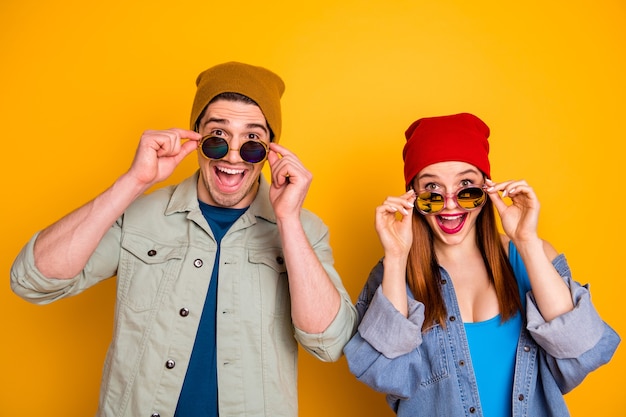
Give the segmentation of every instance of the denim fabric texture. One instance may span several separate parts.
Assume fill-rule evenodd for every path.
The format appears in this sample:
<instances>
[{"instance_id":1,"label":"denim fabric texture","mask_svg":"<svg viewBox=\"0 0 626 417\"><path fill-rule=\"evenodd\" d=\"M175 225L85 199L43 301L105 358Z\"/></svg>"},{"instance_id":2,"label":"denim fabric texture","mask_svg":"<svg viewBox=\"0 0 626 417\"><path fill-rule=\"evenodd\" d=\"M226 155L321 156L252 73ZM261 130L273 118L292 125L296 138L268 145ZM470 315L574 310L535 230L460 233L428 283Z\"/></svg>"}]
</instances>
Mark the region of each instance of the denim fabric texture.
<instances>
[{"instance_id":1,"label":"denim fabric texture","mask_svg":"<svg viewBox=\"0 0 626 417\"><path fill-rule=\"evenodd\" d=\"M377 391L387 393L387 401L399 417L478 417L483 415L466 336L452 281L446 271L441 267L441 286L448 313L445 329L438 325L422 333L421 329L424 318L424 305L414 299L407 285L409 300L409 314L407 318L400 314L383 294L380 285L383 273L382 259L372 270L356 304L360 324L357 333L344 349L351 372L361 381ZM553 264L570 288L575 309L549 322L544 321L529 290L525 295L525 327L521 330L517 346L511 417L546 417L569 416L563 395L581 383L587 374L610 360L620 341L619 336L598 315L591 302L588 286L582 286L573 280L565 257L561 254L554 260ZM517 275L523 266L520 258L511 260ZM518 257L517 251L512 246L509 256Z\"/></svg>"}]
</instances>

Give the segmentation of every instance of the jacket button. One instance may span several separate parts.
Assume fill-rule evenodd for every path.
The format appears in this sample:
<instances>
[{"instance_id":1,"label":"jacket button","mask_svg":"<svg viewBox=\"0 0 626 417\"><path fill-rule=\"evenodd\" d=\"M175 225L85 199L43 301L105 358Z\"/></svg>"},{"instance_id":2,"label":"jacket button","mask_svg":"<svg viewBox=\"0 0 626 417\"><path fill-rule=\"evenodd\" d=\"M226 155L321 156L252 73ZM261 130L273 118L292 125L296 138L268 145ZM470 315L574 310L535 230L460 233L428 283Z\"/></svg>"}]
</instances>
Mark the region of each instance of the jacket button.
<instances>
[{"instance_id":1,"label":"jacket button","mask_svg":"<svg viewBox=\"0 0 626 417\"><path fill-rule=\"evenodd\" d=\"M284 264L284 258L281 256L277 256L276 259L277 263L281 265Z\"/></svg>"},{"instance_id":2,"label":"jacket button","mask_svg":"<svg viewBox=\"0 0 626 417\"><path fill-rule=\"evenodd\" d=\"M175 366L175 361L170 359L166 361L165 365L167 369L173 369Z\"/></svg>"},{"instance_id":3,"label":"jacket button","mask_svg":"<svg viewBox=\"0 0 626 417\"><path fill-rule=\"evenodd\" d=\"M519 394L518 399L519 401L523 401L525 397L524 396L523 394Z\"/></svg>"},{"instance_id":4,"label":"jacket button","mask_svg":"<svg viewBox=\"0 0 626 417\"><path fill-rule=\"evenodd\" d=\"M152 412L151 417L160 417L160 414L158 413L153 413Z\"/></svg>"},{"instance_id":5,"label":"jacket button","mask_svg":"<svg viewBox=\"0 0 626 417\"><path fill-rule=\"evenodd\" d=\"M525 352L529 352L530 351L530 347L526 345L526 347L525 345L523 349Z\"/></svg>"},{"instance_id":6,"label":"jacket button","mask_svg":"<svg viewBox=\"0 0 626 417\"><path fill-rule=\"evenodd\" d=\"M443 285L447 284L447 280L445 279L441 279L441 284Z\"/></svg>"},{"instance_id":7,"label":"jacket button","mask_svg":"<svg viewBox=\"0 0 626 417\"><path fill-rule=\"evenodd\" d=\"M460 366L464 366L465 365L465 361L464 360L460 360L459 363Z\"/></svg>"},{"instance_id":8,"label":"jacket button","mask_svg":"<svg viewBox=\"0 0 626 417\"><path fill-rule=\"evenodd\" d=\"M450 316L449 319L451 322L455 321L456 319L456 317L454 316Z\"/></svg>"},{"instance_id":9,"label":"jacket button","mask_svg":"<svg viewBox=\"0 0 626 417\"><path fill-rule=\"evenodd\" d=\"M476 408L474 407L470 407L469 410L469 412L473 414L474 413L476 412Z\"/></svg>"},{"instance_id":10,"label":"jacket button","mask_svg":"<svg viewBox=\"0 0 626 417\"><path fill-rule=\"evenodd\" d=\"M203 261L201 259L197 259L193 261L195 262L193 263L196 268L199 268L203 266Z\"/></svg>"},{"instance_id":11,"label":"jacket button","mask_svg":"<svg viewBox=\"0 0 626 417\"><path fill-rule=\"evenodd\" d=\"M147 252L148 257L149 256L152 257L156 255L157 253L157 251L153 249L152 249Z\"/></svg>"},{"instance_id":12,"label":"jacket button","mask_svg":"<svg viewBox=\"0 0 626 417\"><path fill-rule=\"evenodd\" d=\"M187 317L189 314L189 309L185 308L181 308L179 312L180 316L185 317Z\"/></svg>"}]
</instances>

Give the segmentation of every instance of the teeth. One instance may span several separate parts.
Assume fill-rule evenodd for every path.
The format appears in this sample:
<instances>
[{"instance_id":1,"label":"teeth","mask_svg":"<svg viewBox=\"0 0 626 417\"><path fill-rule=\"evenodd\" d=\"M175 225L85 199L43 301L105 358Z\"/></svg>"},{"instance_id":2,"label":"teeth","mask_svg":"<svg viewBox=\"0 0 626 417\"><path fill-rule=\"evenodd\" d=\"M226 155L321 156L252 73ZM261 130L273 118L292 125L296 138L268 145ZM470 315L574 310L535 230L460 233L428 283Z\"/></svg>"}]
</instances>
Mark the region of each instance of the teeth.
<instances>
[{"instance_id":1,"label":"teeth","mask_svg":"<svg viewBox=\"0 0 626 417\"><path fill-rule=\"evenodd\" d=\"M232 175L236 175L244 173L244 170L242 169L234 169L221 167L217 167L217 171L218 170L221 172Z\"/></svg>"},{"instance_id":2,"label":"teeth","mask_svg":"<svg viewBox=\"0 0 626 417\"><path fill-rule=\"evenodd\" d=\"M463 216L462 213L461 215L445 216L441 215L440 217L444 220L449 220L447 221L454 220L455 220Z\"/></svg>"}]
</instances>

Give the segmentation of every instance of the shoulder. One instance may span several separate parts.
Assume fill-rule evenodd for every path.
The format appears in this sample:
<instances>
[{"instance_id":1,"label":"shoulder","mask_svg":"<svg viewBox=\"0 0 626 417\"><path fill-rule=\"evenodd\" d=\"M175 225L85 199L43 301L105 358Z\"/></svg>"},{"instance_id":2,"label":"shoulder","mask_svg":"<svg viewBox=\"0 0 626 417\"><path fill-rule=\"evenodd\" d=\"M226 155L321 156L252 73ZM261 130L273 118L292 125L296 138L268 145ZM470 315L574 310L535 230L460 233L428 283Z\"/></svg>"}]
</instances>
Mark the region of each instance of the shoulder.
<instances>
[{"instance_id":1,"label":"shoulder","mask_svg":"<svg viewBox=\"0 0 626 417\"><path fill-rule=\"evenodd\" d=\"M311 211L306 209L302 209L300 213L300 218L303 226L305 230L321 230L325 232L327 229L327 227L320 217Z\"/></svg>"}]
</instances>

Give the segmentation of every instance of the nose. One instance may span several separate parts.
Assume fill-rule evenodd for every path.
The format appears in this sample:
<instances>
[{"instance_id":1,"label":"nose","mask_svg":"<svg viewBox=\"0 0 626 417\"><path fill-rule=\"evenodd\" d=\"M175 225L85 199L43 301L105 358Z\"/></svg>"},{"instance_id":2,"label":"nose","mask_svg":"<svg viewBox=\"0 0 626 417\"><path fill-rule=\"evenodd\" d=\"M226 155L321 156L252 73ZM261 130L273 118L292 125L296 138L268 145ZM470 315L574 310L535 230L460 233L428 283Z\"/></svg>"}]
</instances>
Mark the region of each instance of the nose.
<instances>
[{"instance_id":1,"label":"nose","mask_svg":"<svg viewBox=\"0 0 626 417\"><path fill-rule=\"evenodd\" d=\"M444 199L445 197L445 204L444 209L453 209L457 207L456 196L454 193L446 193Z\"/></svg>"},{"instance_id":2,"label":"nose","mask_svg":"<svg viewBox=\"0 0 626 417\"><path fill-rule=\"evenodd\" d=\"M239 150L240 148L241 142L237 139L233 138L229 143L229 147L227 155L222 159L224 159L228 161L233 163L242 161Z\"/></svg>"}]
</instances>

